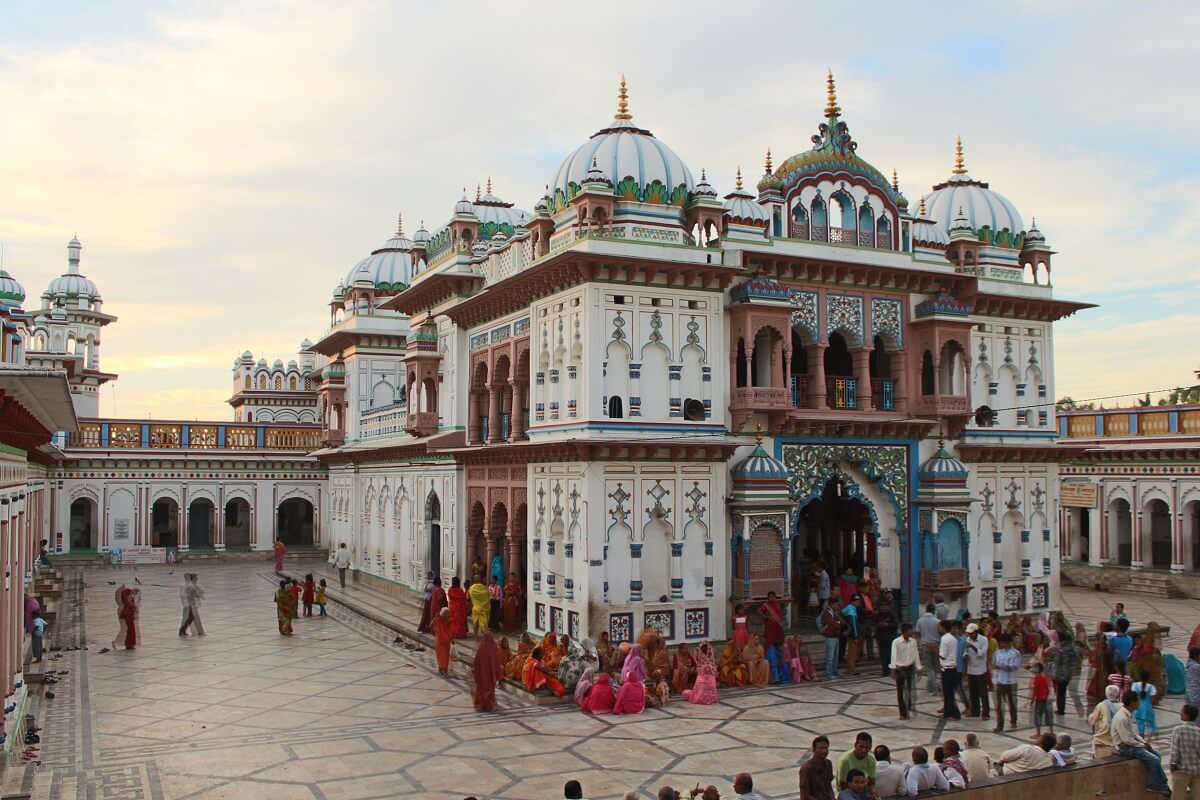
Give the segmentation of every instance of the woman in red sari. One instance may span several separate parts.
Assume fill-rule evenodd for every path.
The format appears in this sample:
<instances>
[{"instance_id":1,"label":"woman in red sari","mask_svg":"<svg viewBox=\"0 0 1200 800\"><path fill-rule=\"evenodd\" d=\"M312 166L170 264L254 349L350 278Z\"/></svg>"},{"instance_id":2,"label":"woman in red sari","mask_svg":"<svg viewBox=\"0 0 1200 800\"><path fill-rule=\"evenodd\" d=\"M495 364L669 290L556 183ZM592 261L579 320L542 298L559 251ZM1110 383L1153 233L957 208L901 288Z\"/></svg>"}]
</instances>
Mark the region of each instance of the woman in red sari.
<instances>
[{"instance_id":1,"label":"woman in red sari","mask_svg":"<svg viewBox=\"0 0 1200 800\"><path fill-rule=\"evenodd\" d=\"M436 619L442 609L447 608L448 604L446 591L442 587L441 577L433 578L433 587L431 592L430 605L430 629L432 629L432 621Z\"/></svg>"},{"instance_id":2,"label":"woman in red sari","mask_svg":"<svg viewBox=\"0 0 1200 800\"><path fill-rule=\"evenodd\" d=\"M123 645L127 632L126 616L124 612L125 606L125 596L130 590L122 583L115 591L114 598L118 614L119 630L111 645L114 650Z\"/></svg>"},{"instance_id":3,"label":"woman in red sari","mask_svg":"<svg viewBox=\"0 0 1200 800\"><path fill-rule=\"evenodd\" d=\"M508 633L515 633L520 626L522 603L522 588L515 573L510 573L503 591L502 618L503 630Z\"/></svg>"},{"instance_id":4,"label":"woman in red sari","mask_svg":"<svg viewBox=\"0 0 1200 800\"><path fill-rule=\"evenodd\" d=\"M691 688L696 678L697 670L697 663L686 642L680 645L673 658L671 676L671 688L674 693L681 695L687 690Z\"/></svg>"},{"instance_id":5,"label":"woman in red sari","mask_svg":"<svg viewBox=\"0 0 1200 800\"><path fill-rule=\"evenodd\" d=\"M283 563L285 552L285 547L281 540L276 540L274 544L274 567L276 572L282 572L283 568Z\"/></svg>"},{"instance_id":6,"label":"woman in red sari","mask_svg":"<svg viewBox=\"0 0 1200 800\"><path fill-rule=\"evenodd\" d=\"M542 660L543 649L539 646L534 648L523 669L522 682L527 691L532 693L543 687L549 688L556 697L563 697L566 693L566 689Z\"/></svg>"},{"instance_id":7,"label":"woman in red sari","mask_svg":"<svg viewBox=\"0 0 1200 800\"><path fill-rule=\"evenodd\" d=\"M137 646L139 637L137 631L138 608L140 603L140 589L131 590L126 588L122 595L122 605L120 616L124 624L125 635L123 642L124 649L133 649Z\"/></svg>"},{"instance_id":8,"label":"woman in red sari","mask_svg":"<svg viewBox=\"0 0 1200 800\"><path fill-rule=\"evenodd\" d=\"M612 687L611 678L606 672L601 672L596 676L595 683L581 704L581 711L586 713L597 714L611 713L615 703L615 693Z\"/></svg>"},{"instance_id":9,"label":"woman in red sari","mask_svg":"<svg viewBox=\"0 0 1200 800\"><path fill-rule=\"evenodd\" d=\"M439 675L449 676L452 639L450 617L450 610L442 609L431 625L435 641L435 651Z\"/></svg>"},{"instance_id":10,"label":"woman in red sari","mask_svg":"<svg viewBox=\"0 0 1200 800\"><path fill-rule=\"evenodd\" d=\"M764 620L764 639L767 647L774 646L778 647L782 645L784 640L783 623L783 610L775 592L771 591L768 595L768 599L760 608L760 612Z\"/></svg>"},{"instance_id":11,"label":"woman in red sari","mask_svg":"<svg viewBox=\"0 0 1200 800\"><path fill-rule=\"evenodd\" d=\"M458 639L468 638L467 620L469 609L469 604L466 594L462 588L459 577L455 576L452 580L451 588L446 592L447 596L450 614L451 633L453 638Z\"/></svg>"},{"instance_id":12,"label":"woman in red sari","mask_svg":"<svg viewBox=\"0 0 1200 800\"><path fill-rule=\"evenodd\" d=\"M495 640L489 632L483 631L473 662L473 671L475 683L474 700L475 707L483 711L494 711L496 706L496 688L499 681L503 676L500 653Z\"/></svg>"}]
</instances>

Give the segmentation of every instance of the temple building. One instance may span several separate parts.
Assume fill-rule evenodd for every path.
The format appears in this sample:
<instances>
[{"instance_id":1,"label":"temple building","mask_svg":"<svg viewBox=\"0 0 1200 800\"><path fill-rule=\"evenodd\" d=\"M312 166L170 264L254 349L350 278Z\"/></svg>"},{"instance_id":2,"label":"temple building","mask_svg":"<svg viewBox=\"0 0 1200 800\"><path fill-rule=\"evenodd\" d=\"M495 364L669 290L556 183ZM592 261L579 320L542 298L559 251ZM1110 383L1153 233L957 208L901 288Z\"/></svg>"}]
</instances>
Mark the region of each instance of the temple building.
<instances>
[{"instance_id":1,"label":"temple building","mask_svg":"<svg viewBox=\"0 0 1200 800\"><path fill-rule=\"evenodd\" d=\"M935 591L974 613L1041 610L1056 601L1064 544L1054 396L1053 324L1088 305L1054 297L1048 238L1001 194L969 173L959 141L948 177L910 204L893 169L890 178L860 155L830 77L813 136L776 164L768 149L760 179L723 192L633 116L623 80L615 115L565 156L525 211L491 185L448 195L443 222L407 235L402 228L339 276L329 302L329 329L285 365L244 353L233 362L233 422L105 420L86 402L110 375L98 371L99 330L115 319L99 311L99 292L78 273L79 243L73 242L68 273L51 284L31 331L12 345L67 373L76 396L80 431L62 439L49 537L61 551L136 546L267 549L275 536L298 546L351 548L356 579L396 593L419 589L427 573L466 577L474 566L525 585L528 629L627 639L652 626L671 642L726 637L732 601L759 602L772 591L789 600L791 619L801 618L815 561L833 573L874 569L910 618Z\"/></svg>"}]
</instances>

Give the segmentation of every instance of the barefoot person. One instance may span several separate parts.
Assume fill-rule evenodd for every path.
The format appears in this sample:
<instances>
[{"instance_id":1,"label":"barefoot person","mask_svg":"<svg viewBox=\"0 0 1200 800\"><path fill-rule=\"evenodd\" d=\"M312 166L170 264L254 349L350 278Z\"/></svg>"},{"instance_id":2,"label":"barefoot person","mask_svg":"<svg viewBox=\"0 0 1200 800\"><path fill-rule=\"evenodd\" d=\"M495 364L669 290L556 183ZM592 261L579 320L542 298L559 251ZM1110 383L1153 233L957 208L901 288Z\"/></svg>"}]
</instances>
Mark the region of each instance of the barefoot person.
<instances>
[{"instance_id":1,"label":"barefoot person","mask_svg":"<svg viewBox=\"0 0 1200 800\"><path fill-rule=\"evenodd\" d=\"M273 547L274 557L274 567L276 572L279 573L283 571L283 562L286 549L282 541L280 540L276 540Z\"/></svg>"},{"instance_id":2,"label":"barefoot person","mask_svg":"<svg viewBox=\"0 0 1200 800\"><path fill-rule=\"evenodd\" d=\"M448 608L441 608L432 624L432 630L435 641L435 651L439 674L449 677L452 639L453 641L450 619L450 612Z\"/></svg>"},{"instance_id":3,"label":"barefoot person","mask_svg":"<svg viewBox=\"0 0 1200 800\"><path fill-rule=\"evenodd\" d=\"M126 617L124 613L125 601L125 594L130 590L122 583L116 588L114 596L116 605L119 624L119 630L112 643L112 648L115 650L122 646L127 634L127 626Z\"/></svg>"},{"instance_id":4,"label":"barefoot person","mask_svg":"<svg viewBox=\"0 0 1200 800\"><path fill-rule=\"evenodd\" d=\"M290 589L288 580L280 580L279 587L274 596L274 600L277 611L277 624L280 635L288 636L293 635L292 620L296 602L296 596Z\"/></svg>"},{"instance_id":5,"label":"barefoot person","mask_svg":"<svg viewBox=\"0 0 1200 800\"><path fill-rule=\"evenodd\" d=\"M488 712L496 710L496 688L499 681L503 676L501 669L500 654L494 638L486 629L482 633L473 663L473 672L475 684L474 705L479 710Z\"/></svg>"},{"instance_id":6,"label":"barefoot person","mask_svg":"<svg viewBox=\"0 0 1200 800\"><path fill-rule=\"evenodd\" d=\"M192 626L192 632L199 636L204 636L204 631L199 614L200 603L204 592L198 585L197 574L188 572L184 577L184 582L180 592L183 609L183 617L178 636L184 637L188 636L188 627Z\"/></svg>"}]
</instances>

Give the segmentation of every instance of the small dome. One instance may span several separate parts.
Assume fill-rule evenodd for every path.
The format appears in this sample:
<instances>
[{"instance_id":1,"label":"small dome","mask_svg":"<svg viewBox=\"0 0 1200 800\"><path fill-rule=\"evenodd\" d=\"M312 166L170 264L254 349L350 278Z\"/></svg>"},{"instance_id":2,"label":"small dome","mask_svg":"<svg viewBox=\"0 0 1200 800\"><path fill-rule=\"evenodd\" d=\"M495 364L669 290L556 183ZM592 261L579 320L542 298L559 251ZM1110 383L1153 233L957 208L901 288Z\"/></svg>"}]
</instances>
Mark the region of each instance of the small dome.
<instances>
[{"instance_id":1,"label":"small dome","mask_svg":"<svg viewBox=\"0 0 1200 800\"><path fill-rule=\"evenodd\" d=\"M416 244L423 244L428 242L430 238L430 233L425 227L422 220L420 225L414 234L413 241Z\"/></svg>"},{"instance_id":2,"label":"small dome","mask_svg":"<svg viewBox=\"0 0 1200 800\"><path fill-rule=\"evenodd\" d=\"M309 350L313 345L312 341L306 338L300 343L300 350Z\"/></svg>"},{"instance_id":3,"label":"small dome","mask_svg":"<svg viewBox=\"0 0 1200 800\"><path fill-rule=\"evenodd\" d=\"M53 279L41 297L48 302L61 296L70 301L84 300L90 305L100 299L99 291L94 283L80 273L79 268L81 249L81 244L77 238L73 238L68 245L68 271Z\"/></svg>"},{"instance_id":4,"label":"small dome","mask_svg":"<svg viewBox=\"0 0 1200 800\"><path fill-rule=\"evenodd\" d=\"M377 294L388 295L397 293L407 287L411 280L412 270L412 259L410 253L414 243L403 233L402 219L398 219L397 232L379 248L357 263L348 274L343 286L341 294L345 293L345 286L363 282L369 283L375 287Z\"/></svg>"},{"instance_id":5,"label":"small dome","mask_svg":"<svg viewBox=\"0 0 1200 800\"><path fill-rule=\"evenodd\" d=\"M696 184L687 165L669 147L650 132L635 125L628 110L626 84L622 78L617 112L612 122L598 131L564 159L549 184L548 195L554 196L556 208L561 208L579 191L594 160L614 184L618 195L630 200L683 206ZM650 187L657 182L664 187L662 193L650 193Z\"/></svg>"},{"instance_id":6,"label":"small dome","mask_svg":"<svg viewBox=\"0 0 1200 800\"><path fill-rule=\"evenodd\" d=\"M290 368L296 368L298 367L298 363L296 360L292 359L287 362L287 366Z\"/></svg>"},{"instance_id":7,"label":"small dome","mask_svg":"<svg viewBox=\"0 0 1200 800\"><path fill-rule=\"evenodd\" d=\"M764 226L770 221L770 213L756 200L754 196L743 188L740 167L737 172L736 189L726 196L724 205L725 215L735 221L758 226Z\"/></svg>"},{"instance_id":8,"label":"small dome","mask_svg":"<svg viewBox=\"0 0 1200 800\"><path fill-rule=\"evenodd\" d=\"M694 197L709 197L716 198L718 195L706 178L706 171L702 168L700 181L696 185L693 194Z\"/></svg>"},{"instance_id":9,"label":"small dome","mask_svg":"<svg viewBox=\"0 0 1200 800\"><path fill-rule=\"evenodd\" d=\"M1045 237L1037 227L1036 222L1036 218L1031 219L1031 226L1026 234L1025 241L1025 245L1044 244L1046 240Z\"/></svg>"},{"instance_id":10,"label":"small dome","mask_svg":"<svg viewBox=\"0 0 1200 800\"><path fill-rule=\"evenodd\" d=\"M962 461L954 457L946 450L944 441L939 441L938 449L934 456L921 465L918 471L918 477L922 483L951 484L965 484L969 474L969 469Z\"/></svg>"},{"instance_id":11,"label":"small dome","mask_svg":"<svg viewBox=\"0 0 1200 800\"><path fill-rule=\"evenodd\" d=\"M263 367L267 367L268 363L266 359L264 358L260 358L257 363L257 366Z\"/></svg>"},{"instance_id":12,"label":"small dome","mask_svg":"<svg viewBox=\"0 0 1200 800\"><path fill-rule=\"evenodd\" d=\"M1022 219L1014 205L1004 197L990 188L988 183L973 179L967 172L963 160L961 140L956 143L956 165L950 177L943 183L936 185L927 199L930 217L949 233L960 214L974 232L986 227L994 233L1007 229L1013 236L1024 231Z\"/></svg>"},{"instance_id":13,"label":"small dome","mask_svg":"<svg viewBox=\"0 0 1200 800\"><path fill-rule=\"evenodd\" d=\"M274 360L273 365L276 368L283 368L284 364L283 360L278 358Z\"/></svg>"},{"instance_id":14,"label":"small dome","mask_svg":"<svg viewBox=\"0 0 1200 800\"><path fill-rule=\"evenodd\" d=\"M786 484L789 474L787 467L780 461L769 455L762 445L762 437L760 436L755 449L749 457L733 467L731 475L734 481L741 483L751 482L755 483L772 484L782 482Z\"/></svg>"},{"instance_id":15,"label":"small dome","mask_svg":"<svg viewBox=\"0 0 1200 800\"><path fill-rule=\"evenodd\" d=\"M244 360L248 359L253 360L251 351L248 350L243 352L241 358Z\"/></svg>"},{"instance_id":16,"label":"small dome","mask_svg":"<svg viewBox=\"0 0 1200 800\"><path fill-rule=\"evenodd\" d=\"M514 207L512 203L507 203L493 193L490 177L487 183L487 191L485 195L478 197L472 207L473 213L480 221L479 238L489 239L498 231L503 231L510 237L515 228L525 224L532 217L529 212Z\"/></svg>"},{"instance_id":17,"label":"small dome","mask_svg":"<svg viewBox=\"0 0 1200 800\"><path fill-rule=\"evenodd\" d=\"M457 215L461 214L474 215L475 208L467 196L465 188L461 199L454 205L454 214Z\"/></svg>"},{"instance_id":18,"label":"small dome","mask_svg":"<svg viewBox=\"0 0 1200 800\"><path fill-rule=\"evenodd\" d=\"M22 285L5 270L0 269L0 304L11 306L20 306L24 301L26 297L25 291Z\"/></svg>"}]
</instances>

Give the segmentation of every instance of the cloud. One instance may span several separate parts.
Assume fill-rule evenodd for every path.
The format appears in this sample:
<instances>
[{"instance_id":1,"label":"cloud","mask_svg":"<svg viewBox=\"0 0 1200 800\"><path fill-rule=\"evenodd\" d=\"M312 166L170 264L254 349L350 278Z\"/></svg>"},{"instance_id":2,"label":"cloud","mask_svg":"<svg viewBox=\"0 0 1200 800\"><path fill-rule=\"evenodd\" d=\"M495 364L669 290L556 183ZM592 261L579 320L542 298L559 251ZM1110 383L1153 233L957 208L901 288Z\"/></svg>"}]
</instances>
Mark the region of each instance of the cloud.
<instances>
[{"instance_id":1,"label":"cloud","mask_svg":"<svg viewBox=\"0 0 1200 800\"><path fill-rule=\"evenodd\" d=\"M853 44L821 32L846 29L845 9L838 6L795 7L763 2L618 3L584 14L569 4L439 4L272 2L245 4L185 0L168 5L120 5L118 24L81 5L63 25L49 26L32 10L5 11L12 36L0 56L0 102L7 111L0 133L0 238L6 243L6 265L35 297L64 268L64 242L77 232L85 245L83 266L120 320L104 334L104 365L125 372L116 390L121 408L153 408L156 415L224 417L229 362L243 350L290 359L299 340L326 328L328 292L356 262L389 237L397 211L432 230L444 223L461 190L492 176L501 197L530 209L560 160L612 116L618 75L628 76L634 116L726 192L737 166L757 177L768 144L778 162L808 146L824 104L824 68L834 67L843 112L863 156L887 173L895 166L910 200L949 173L955 134L965 136L969 168L1037 220L1055 247L1055 290L1068 297L1114 299L1103 311L1113 330L1150 335L1138 322L1161 309L1161 296L1198 280L1200 205L1190 187L1200 164L1191 146L1200 130L1192 80L1200 61L1189 35L1200 19L1193 6L1174 6L1169 27L1153 6L1080 16L1077 6L1017 5L1023 37L1000 33L988 6L880 7L856 19ZM1120 335L1105 338L1107 367L1085 347L1100 313L1086 312L1060 326L1058 392L1079 394L1136 381L1112 364L1133 364L1141 345ZM1197 354L1161 347L1150 356L1186 375Z\"/></svg>"}]
</instances>

